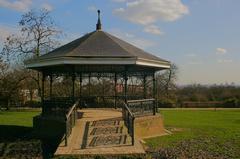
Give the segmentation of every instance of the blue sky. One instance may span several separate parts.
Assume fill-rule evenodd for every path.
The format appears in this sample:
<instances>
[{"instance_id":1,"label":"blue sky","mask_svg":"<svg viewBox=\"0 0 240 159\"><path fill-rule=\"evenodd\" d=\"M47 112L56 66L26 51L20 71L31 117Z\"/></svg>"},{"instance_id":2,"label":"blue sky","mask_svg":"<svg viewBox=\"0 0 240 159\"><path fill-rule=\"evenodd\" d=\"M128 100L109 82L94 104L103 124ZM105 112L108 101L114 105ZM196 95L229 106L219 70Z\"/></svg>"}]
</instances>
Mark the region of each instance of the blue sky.
<instances>
[{"instance_id":1,"label":"blue sky","mask_svg":"<svg viewBox=\"0 0 240 159\"><path fill-rule=\"evenodd\" d=\"M179 71L178 84L191 84L195 83L208 84L221 84L233 82L238 85L240 84L240 75L239 71L240 65L240 29L240 1L236 0L0 0L0 46L6 36L17 31L17 23L23 13L31 9L45 8L52 11L51 15L66 35L61 41L65 43L94 30L97 18L96 10L100 9L102 13L103 30L112 34L160 57L169 60L174 63L179 67Z\"/></svg>"}]
</instances>

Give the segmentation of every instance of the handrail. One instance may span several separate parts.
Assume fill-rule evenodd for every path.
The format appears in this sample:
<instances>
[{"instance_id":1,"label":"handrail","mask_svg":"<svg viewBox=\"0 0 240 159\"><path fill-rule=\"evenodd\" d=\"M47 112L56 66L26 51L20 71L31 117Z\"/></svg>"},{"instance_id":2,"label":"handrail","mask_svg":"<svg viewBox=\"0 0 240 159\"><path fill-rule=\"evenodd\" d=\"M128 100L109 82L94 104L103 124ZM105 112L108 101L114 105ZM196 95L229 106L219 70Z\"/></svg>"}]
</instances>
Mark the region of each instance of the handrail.
<instances>
[{"instance_id":1,"label":"handrail","mask_svg":"<svg viewBox=\"0 0 240 159\"><path fill-rule=\"evenodd\" d=\"M153 98L149 98L151 99L147 99L133 100L128 100L127 103L131 103L140 102L151 101L155 101L155 99Z\"/></svg>"},{"instance_id":2,"label":"handrail","mask_svg":"<svg viewBox=\"0 0 240 159\"><path fill-rule=\"evenodd\" d=\"M72 132L72 128L75 126L77 118L77 107L79 103L79 100L77 100L68 112L65 117L66 130L64 138L65 138L65 146L67 146L68 142L68 138L71 134Z\"/></svg>"},{"instance_id":3,"label":"handrail","mask_svg":"<svg viewBox=\"0 0 240 159\"><path fill-rule=\"evenodd\" d=\"M135 116L134 115L126 104L124 104L125 109L127 109L127 110L130 114L131 116Z\"/></svg>"},{"instance_id":4,"label":"handrail","mask_svg":"<svg viewBox=\"0 0 240 159\"><path fill-rule=\"evenodd\" d=\"M127 104L127 103L124 102L122 110L122 115L124 122L124 123L128 130L129 135L131 136L132 142L131 144L134 145L134 123L135 117L134 115L129 108Z\"/></svg>"},{"instance_id":5,"label":"handrail","mask_svg":"<svg viewBox=\"0 0 240 159\"><path fill-rule=\"evenodd\" d=\"M67 120L71 114L77 106L79 101L78 101L75 103L74 104L69 111L66 116Z\"/></svg>"}]
</instances>

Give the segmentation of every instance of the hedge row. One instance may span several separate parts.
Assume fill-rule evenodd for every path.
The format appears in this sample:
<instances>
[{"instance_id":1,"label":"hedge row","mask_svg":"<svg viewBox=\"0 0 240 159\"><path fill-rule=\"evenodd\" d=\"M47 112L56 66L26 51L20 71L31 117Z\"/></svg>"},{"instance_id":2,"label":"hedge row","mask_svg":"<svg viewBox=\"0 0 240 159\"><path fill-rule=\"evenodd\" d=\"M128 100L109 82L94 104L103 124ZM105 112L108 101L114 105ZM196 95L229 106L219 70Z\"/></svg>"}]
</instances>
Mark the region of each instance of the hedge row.
<instances>
[{"instance_id":1,"label":"hedge row","mask_svg":"<svg viewBox=\"0 0 240 159\"><path fill-rule=\"evenodd\" d=\"M231 98L221 101L207 101L203 102L191 101L185 101L177 102L173 100L169 99L164 99L158 100L158 107L163 108L175 108L179 107L186 108L192 107L190 108L214 108L212 107L221 108L240 108L240 99L236 98Z\"/></svg>"}]
</instances>

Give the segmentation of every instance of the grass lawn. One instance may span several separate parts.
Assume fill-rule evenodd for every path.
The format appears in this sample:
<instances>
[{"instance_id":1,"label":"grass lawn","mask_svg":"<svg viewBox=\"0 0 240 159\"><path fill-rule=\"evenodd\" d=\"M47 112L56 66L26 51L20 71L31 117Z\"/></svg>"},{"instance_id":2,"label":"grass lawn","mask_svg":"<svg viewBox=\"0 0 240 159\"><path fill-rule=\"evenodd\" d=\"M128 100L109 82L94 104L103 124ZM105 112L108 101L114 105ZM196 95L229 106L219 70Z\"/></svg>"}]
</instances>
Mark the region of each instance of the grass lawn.
<instances>
[{"instance_id":1,"label":"grass lawn","mask_svg":"<svg viewBox=\"0 0 240 159\"><path fill-rule=\"evenodd\" d=\"M1 112L0 110L0 125L9 125L17 126L32 127L33 125L33 117L41 113L38 111L3 111Z\"/></svg>"},{"instance_id":2,"label":"grass lawn","mask_svg":"<svg viewBox=\"0 0 240 159\"><path fill-rule=\"evenodd\" d=\"M32 128L33 124L33 117L39 114L41 112L37 111L28 111L24 110L26 111L1 111L0 114L0 130L1 128L0 135L0 142L4 142L15 141L15 140L23 138L33 131L32 130L34 129Z\"/></svg>"},{"instance_id":3,"label":"grass lawn","mask_svg":"<svg viewBox=\"0 0 240 159\"><path fill-rule=\"evenodd\" d=\"M39 114L41 112L37 111L29 110L24 110L22 111L0 111L0 158L32 158L41 157L42 153L42 144L40 140L32 135L33 129L33 117Z\"/></svg>"},{"instance_id":4,"label":"grass lawn","mask_svg":"<svg viewBox=\"0 0 240 159\"><path fill-rule=\"evenodd\" d=\"M58 144L61 138L54 134L59 134L53 130L55 130L55 122L51 130L52 131L45 129L43 131L48 133L55 133L50 136L46 136L38 131L34 131L33 126L33 117L40 114L40 110L37 109L31 110L6 111L0 111L0 157L7 158L15 158L18 156L20 156L16 158L38 158L38 157L51 158L51 157L55 151Z\"/></svg>"},{"instance_id":5,"label":"grass lawn","mask_svg":"<svg viewBox=\"0 0 240 159\"><path fill-rule=\"evenodd\" d=\"M166 136L152 138L146 140L146 144L153 149L165 148L174 147L184 147L184 141L189 144L185 149L196 148L194 149L205 151L205 150L220 154L224 154L230 158L235 158L240 155L240 110L216 110L218 111L210 110L162 110L161 113L164 120L165 128L173 132L173 134Z\"/></svg>"}]
</instances>

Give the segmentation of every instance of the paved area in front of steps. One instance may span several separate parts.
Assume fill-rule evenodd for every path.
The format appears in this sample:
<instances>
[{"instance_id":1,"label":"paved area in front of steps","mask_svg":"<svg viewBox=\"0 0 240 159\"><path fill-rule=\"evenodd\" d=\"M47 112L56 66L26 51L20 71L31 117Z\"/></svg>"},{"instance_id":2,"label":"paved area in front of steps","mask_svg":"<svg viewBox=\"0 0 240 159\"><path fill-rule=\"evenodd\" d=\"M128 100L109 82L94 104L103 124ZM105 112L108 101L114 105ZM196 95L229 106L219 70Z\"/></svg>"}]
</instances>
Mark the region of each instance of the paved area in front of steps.
<instances>
[{"instance_id":1,"label":"paved area in front of steps","mask_svg":"<svg viewBox=\"0 0 240 159\"><path fill-rule=\"evenodd\" d=\"M131 137L127 134L127 130L123 123L121 118L122 116L121 111L113 109L82 109L78 111L80 117L77 121L76 125L73 129L72 133L68 140L68 144L66 147L64 141L60 144L55 153L56 156L67 155L118 155L145 154L145 150L139 140L135 139L134 147L131 144Z\"/></svg>"}]
</instances>

